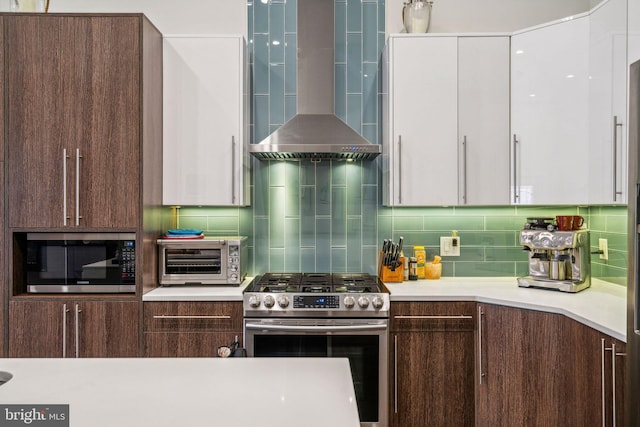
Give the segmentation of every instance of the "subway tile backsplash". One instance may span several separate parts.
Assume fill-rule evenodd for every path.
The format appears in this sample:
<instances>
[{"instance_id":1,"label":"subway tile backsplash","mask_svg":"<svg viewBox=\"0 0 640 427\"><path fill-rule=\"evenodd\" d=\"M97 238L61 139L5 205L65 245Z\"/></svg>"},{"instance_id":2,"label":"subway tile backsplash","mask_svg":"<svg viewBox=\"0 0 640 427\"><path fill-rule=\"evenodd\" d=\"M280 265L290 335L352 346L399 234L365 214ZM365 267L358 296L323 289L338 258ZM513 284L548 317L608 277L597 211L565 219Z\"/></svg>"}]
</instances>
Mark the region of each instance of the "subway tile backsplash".
<instances>
[{"instance_id":1,"label":"subway tile backsplash","mask_svg":"<svg viewBox=\"0 0 640 427\"><path fill-rule=\"evenodd\" d=\"M383 239L404 237L407 250L414 245L426 245L428 258L439 253L439 238L457 230L461 240L461 256L443 258L443 276L514 276L527 274L527 254L518 244L518 233L528 217L538 216L551 217L562 214L581 214L591 231L591 250L596 251L599 237L608 239L609 261L601 261L597 254L592 255L593 276L622 284L627 280L626 207L513 207L460 207L388 208L381 205L379 161L351 163L334 161L310 162L257 161L252 159L252 207L241 208L183 207L178 210L179 227L204 229L207 235L250 235L250 275L268 271L377 272L377 255ZM335 0L335 110L337 115L371 142L380 143L381 89L380 54L384 44L384 0ZM256 144L296 113L296 1L286 0L248 2L252 97L251 135Z\"/></svg>"}]
</instances>

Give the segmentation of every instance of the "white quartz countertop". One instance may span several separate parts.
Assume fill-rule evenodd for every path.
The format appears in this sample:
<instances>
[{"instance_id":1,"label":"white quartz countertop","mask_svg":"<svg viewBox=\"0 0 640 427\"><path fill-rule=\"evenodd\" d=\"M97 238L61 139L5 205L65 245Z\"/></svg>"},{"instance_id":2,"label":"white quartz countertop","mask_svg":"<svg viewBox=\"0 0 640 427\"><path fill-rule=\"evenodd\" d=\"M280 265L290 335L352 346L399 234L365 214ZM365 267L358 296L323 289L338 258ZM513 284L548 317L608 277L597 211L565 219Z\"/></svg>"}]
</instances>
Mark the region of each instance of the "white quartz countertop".
<instances>
[{"instance_id":1,"label":"white quartz countertop","mask_svg":"<svg viewBox=\"0 0 640 427\"><path fill-rule=\"evenodd\" d=\"M165 287L159 287L152 290L142 296L143 301L242 301L242 294L244 290L252 281L254 277L247 277L239 286L231 285L186 286L177 285Z\"/></svg>"},{"instance_id":2,"label":"white quartz countertop","mask_svg":"<svg viewBox=\"0 0 640 427\"><path fill-rule=\"evenodd\" d=\"M474 301L562 314L613 337L626 342L626 287L593 278L591 287L577 293L566 293L553 290L517 287L516 278L495 277L485 278L444 277L438 280L419 280L414 282L392 283L385 283L390 292L390 301Z\"/></svg>"},{"instance_id":3,"label":"white quartz countertop","mask_svg":"<svg viewBox=\"0 0 640 427\"><path fill-rule=\"evenodd\" d=\"M69 404L69 426L114 427L129 427L152 426L156 427L197 426L245 427L250 426L273 427L324 427L328 426L355 427L360 426L348 359L344 358L147 358L129 359L0 359L0 371L9 371L14 378L0 387L0 404L40 405Z\"/></svg>"}]
</instances>

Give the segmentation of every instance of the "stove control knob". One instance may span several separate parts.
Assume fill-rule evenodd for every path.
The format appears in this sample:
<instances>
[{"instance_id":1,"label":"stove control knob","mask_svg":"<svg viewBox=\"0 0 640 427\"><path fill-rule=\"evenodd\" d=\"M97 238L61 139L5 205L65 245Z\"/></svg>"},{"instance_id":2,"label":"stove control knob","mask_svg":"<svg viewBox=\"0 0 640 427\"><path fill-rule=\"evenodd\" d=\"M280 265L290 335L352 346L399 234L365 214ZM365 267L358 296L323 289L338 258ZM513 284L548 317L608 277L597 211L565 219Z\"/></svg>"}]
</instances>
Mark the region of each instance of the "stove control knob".
<instances>
[{"instance_id":1,"label":"stove control knob","mask_svg":"<svg viewBox=\"0 0 640 427\"><path fill-rule=\"evenodd\" d=\"M353 308L355 305L355 301L354 297L350 296L346 296L344 300L344 306L347 308Z\"/></svg>"},{"instance_id":2,"label":"stove control knob","mask_svg":"<svg viewBox=\"0 0 640 427\"><path fill-rule=\"evenodd\" d=\"M384 300L379 296L375 296L372 301L372 304L375 309L380 309L382 308L384 304Z\"/></svg>"},{"instance_id":3,"label":"stove control knob","mask_svg":"<svg viewBox=\"0 0 640 427\"><path fill-rule=\"evenodd\" d=\"M370 302L368 298L363 296L358 299L358 305L362 308L364 309L368 307Z\"/></svg>"},{"instance_id":4,"label":"stove control knob","mask_svg":"<svg viewBox=\"0 0 640 427\"><path fill-rule=\"evenodd\" d=\"M278 304L281 308L285 308L289 306L289 300L286 296L282 295L281 295L277 298L277 302Z\"/></svg>"},{"instance_id":5,"label":"stove control knob","mask_svg":"<svg viewBox=\"0 0 640 427\"><path fill-rule=\"evenodd\" d=\"M253 295L249 297L248 304L249 302L250 307L255 308L259 307L260 305L260 300L259 296Z\"/></svg>"},{"instance_id":6,"label":"stove control knob","mask_svg":"<svg viewBox=\"0 0 640 427\"><path fill-rule=\"evenodd\" d=\"M264 299L264 303L265 307L270 308L274 307L275 303L275 298L271 295L267 295Z\"/></svg>"}]
</instances>

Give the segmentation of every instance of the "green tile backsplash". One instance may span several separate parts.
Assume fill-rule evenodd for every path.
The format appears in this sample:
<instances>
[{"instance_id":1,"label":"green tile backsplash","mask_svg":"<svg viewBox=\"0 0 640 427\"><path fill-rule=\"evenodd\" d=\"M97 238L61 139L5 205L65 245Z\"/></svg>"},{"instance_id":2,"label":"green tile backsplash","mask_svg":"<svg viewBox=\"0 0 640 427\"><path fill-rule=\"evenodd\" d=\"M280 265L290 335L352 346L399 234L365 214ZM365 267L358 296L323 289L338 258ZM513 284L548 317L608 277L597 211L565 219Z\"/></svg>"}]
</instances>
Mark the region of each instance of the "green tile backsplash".
<instances>
[{"instance_id":1,"label":"green tile backsplash","mask_svg":"<svg viewBox=\"0 0 640 427\"><path fill-rule=\"evenodd\" d=\"M376 272L377 253L383 239L405 237L405 249L417 244L426 246L428 258L439 252L439 238L457 230L461 240L461 256L443 258L443 276L514 276L527 274L527 255L518 244L518 234L527 217L538 216L552 217L562 214L584 215L591 232L592 251L596 251L599 237L608 239L609 261L601 261L597 254L592 255L593 276L623 284L626 278L627 262L626 231L627 207L514 207L464 207L390 208L381 205L379 161L357 163L333 162L262 162L252 159L252 206L247 208L182 207L178 211L179 227L202 228L208 234L249 235L251 275L269 271ZM335 0L335 111L338 116L372 142L380 143L380 53L384 43L384 0ZM259 142L296 113L296 2L288 0L248 2L250 51L252 71L252 142Z\"/></svg>"}]
</instances>

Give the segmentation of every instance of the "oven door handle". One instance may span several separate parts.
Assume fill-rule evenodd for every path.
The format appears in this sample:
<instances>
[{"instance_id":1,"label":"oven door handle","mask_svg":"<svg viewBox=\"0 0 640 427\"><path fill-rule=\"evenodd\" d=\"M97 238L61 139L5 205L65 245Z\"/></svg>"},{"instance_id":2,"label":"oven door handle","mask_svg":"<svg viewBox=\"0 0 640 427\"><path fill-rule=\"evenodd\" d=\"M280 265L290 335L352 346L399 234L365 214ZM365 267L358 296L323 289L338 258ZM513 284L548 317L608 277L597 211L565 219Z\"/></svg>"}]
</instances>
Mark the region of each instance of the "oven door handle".
<instances>
[{"instance_id":1,"label":"oven door handle","mask_svg":"<svg viewBox=\"0 0 640 427\"><path fill-rule=\"evenodd\" d=\"M365 330L369 331L383 331L387 330L388 326L384 324L343 325L327 325L323 326L319 325L268 325L257 323L246 323L245 325L246 329L251 330L274 331L290 331L323 332L328 332L361 331Z\"/></svg>"}]
</instances>

